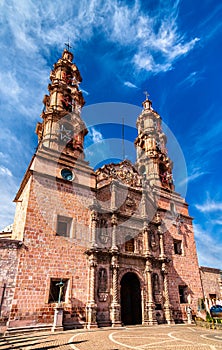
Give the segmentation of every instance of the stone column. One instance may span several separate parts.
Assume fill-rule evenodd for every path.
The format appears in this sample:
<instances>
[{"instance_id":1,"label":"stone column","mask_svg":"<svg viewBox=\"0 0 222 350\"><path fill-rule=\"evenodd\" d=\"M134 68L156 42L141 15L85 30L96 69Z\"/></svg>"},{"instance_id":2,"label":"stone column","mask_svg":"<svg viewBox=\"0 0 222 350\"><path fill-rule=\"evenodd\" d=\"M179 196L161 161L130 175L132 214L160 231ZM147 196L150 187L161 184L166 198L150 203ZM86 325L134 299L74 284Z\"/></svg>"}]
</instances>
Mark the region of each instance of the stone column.
<instances>
[{"instance_id":1,"label":"stone column","mask_svg":"<svg viewBox=\"0 0 222 350\"><path fill-rule=\"evenodd\" d=\"M118 298L118 272L119 268L118 261L118 257L117 255L113 255L111 260L112 278L112 301L110 311L110 316L112 324L112 327L120 326L121 325L120 314L120 306Z\"/></svg>"},{"instance_id":2,"label":"stone column","mask_svg":"<svg viewBox=\"0 0 222 350\"><path fill-rule=\"evenodd\" d=\"M164 284L164 288L165 304L164 302L165 317L168 324L174 324L174 320L173 320L171 308L169 296L168 278L168 273L166 264L165 261L162 265L163 279Z\"/></svg>"},{"instance_id":3,"label":"stone column","mask_svg":"<svg viewBox=\"0 0 222 350\"><path fill-rule=\"evenodd\" d=\"M96 320L96 314L97 306L95 300L95 290L96 272L97 262L96 258L93 253L89 258L89 284L88 301L86 307L86 327L89 328L97 328L98 326Z\"/></svg>"},{"instance_id":4,"label":"stone column","mask_svg":"<svg viewBox=\"0 0 222 350\"><path fill-rule=\"evenodd\" d=\"M165 259L166 256L165 255L164 243L163 236L163 232L161 226L158 227L158 231L160 246L160 257L161 259Z\"/></svg>"},{"instance_id":5,"label":"stone column","mask_svg":"<svg viewBox=\"0 0 222 350\"><path fill-rule=\"evenodd\" d=\"M152 280L152 264L150 260L147 260L146 263L145 273L146 273L147 288L147 292L146 311L146 321L143 323L152 325L157 323L155 312L155 305L153 299Z\"/></svg>"},{"instance_id":6,"label":"stone column","mask_svg":"<svg viewBox=\"0 0 222 350\"><path fill-rule=\"evenodd\" d=\"M111 251L118 251L117 242L116 232L117 230L117 218L116 214L113 214L111 219L112 227L112 242Z\"/></svg>"},{"instance_id":7,"label":"stone column","mask_svg":"<svg viewBox=\"0 0 222 350\"><path fill-rule=\"evenodd\" d=\"M143 231L143 243L144 253L146 257L152 256L151 255L149 244L149 241L148 226L146 222L144 222Z\"/></svg>"},{"instance_id":8,"label":"stone column","mask_svg":"<svg viewBox=\"0 0 222 350\"><path fill-rule=\"evenodd\" d=\"M97 211L96 211L94 207L93 210L91 212L91 246L92 248L96 248L97 247L96 238L97 225L98 217Z\"/></svg>"}]
</instances>

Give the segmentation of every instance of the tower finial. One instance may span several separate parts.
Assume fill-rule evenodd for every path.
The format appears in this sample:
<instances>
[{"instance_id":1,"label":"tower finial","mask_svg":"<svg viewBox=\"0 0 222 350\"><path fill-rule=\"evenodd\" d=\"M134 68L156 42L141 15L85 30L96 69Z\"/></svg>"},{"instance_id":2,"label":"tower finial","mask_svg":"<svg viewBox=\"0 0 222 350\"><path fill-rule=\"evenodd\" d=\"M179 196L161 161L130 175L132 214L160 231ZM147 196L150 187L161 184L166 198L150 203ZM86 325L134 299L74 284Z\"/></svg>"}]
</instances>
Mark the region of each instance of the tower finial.
<instances>
[{"instance_id":1,"label":"tower finial","mask_svg":"<svg viewBox=\"0 0 222 350\"><path fill-rule=\"evenodd\" d=\"M146 100L148 100L149 94L147 91L144 91L145 97L146 95Z\"/></svg>"},{"instance_id":2,"label":"tower finial","mask_svg":"<svg viewBox=\"0 0 222 350\"><path fill-rule=\"evenodd\" d=\"M69 38L68 36L68 42L64 44L66 45L64 46L67 46L68 52L72 47L70 43Z\"/></svg>"},{"instance_id":3,"label":"tower finial","mask_svg":"<svg viewBox=\"0 0 222 350\"><path fill-rule=\"evenodd\" d=\"M152 109L152 102L153 101L149 100L149 93L146 91L144 91L144 93L146 97L145 101L142 103L142 104L145 110L146 109Z\"/></svg>"}]
</instances>

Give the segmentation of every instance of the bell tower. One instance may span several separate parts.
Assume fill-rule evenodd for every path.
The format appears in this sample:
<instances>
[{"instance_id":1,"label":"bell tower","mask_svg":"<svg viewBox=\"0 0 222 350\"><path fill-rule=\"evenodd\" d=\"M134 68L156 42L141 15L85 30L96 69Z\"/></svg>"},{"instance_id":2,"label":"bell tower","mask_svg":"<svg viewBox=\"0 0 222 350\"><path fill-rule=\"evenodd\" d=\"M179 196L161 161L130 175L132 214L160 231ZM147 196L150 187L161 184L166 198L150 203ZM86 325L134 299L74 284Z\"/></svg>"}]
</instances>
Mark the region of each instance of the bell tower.
<instances>
[{"instance_id":1,"label":"bell tower","mask_svg":"<svg viewBox=\"0 0 222 350\"><path fill-rule=\"evenodd\" d=\"M80 116L81 109L85 102L82 93L79 89L79 85L82 80L80 73L77 67L73 62L73 54L66 49L63 52L62 57L55 63L50 75L51 82L48 86L49 95L45 95L43 100L44 108L41 116L43 120L42 123L37 123L36 132L38 136L39 148L41 147L56 150L60 152L67 153L77 158L82 159L84 158L83 147L84 136L88 133L85 125Z\"/></svg>"},{"instance_id":2,"label":"bell tower","mask_svg":"<svg viewBox=\"0 0 222 350\"><path fill-rule=\"evenodd\" d=\"M160 186L173 190L174 188L173 182L172 171L173 164L168 156L166 146L167 138L162 129L162 123L160 115L152 108L152 102L148 97L148 93L146 93L146 98L142 105L143 105L143 109L137 120L138 137L136 138L135 143L137 151L137 159L136 164L138 168L140 173L143 174L146 179L150 180L150 184Z\"/></svg>"}]
</instances>

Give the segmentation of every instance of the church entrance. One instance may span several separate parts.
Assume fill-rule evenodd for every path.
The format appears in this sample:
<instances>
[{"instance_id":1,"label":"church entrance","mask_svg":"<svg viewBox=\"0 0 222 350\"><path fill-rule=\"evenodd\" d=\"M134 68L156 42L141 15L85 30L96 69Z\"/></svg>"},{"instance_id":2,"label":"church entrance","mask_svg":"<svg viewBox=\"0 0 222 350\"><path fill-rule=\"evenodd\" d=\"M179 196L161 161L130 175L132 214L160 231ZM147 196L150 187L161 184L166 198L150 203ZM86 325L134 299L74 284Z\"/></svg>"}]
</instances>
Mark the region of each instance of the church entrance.
<instances>
[{"instance_id":1,"label":"church entrance","mask_svg":"<svg viewBox=\"0 0 222 350\"><path fill-rule=\"evenodd\" d=\"M124 325L130 325L141 324L142 322L141 296L140 282L136 274L129 272L124 275L121 281L121 320Z\"/></svg>"}]
</instances>

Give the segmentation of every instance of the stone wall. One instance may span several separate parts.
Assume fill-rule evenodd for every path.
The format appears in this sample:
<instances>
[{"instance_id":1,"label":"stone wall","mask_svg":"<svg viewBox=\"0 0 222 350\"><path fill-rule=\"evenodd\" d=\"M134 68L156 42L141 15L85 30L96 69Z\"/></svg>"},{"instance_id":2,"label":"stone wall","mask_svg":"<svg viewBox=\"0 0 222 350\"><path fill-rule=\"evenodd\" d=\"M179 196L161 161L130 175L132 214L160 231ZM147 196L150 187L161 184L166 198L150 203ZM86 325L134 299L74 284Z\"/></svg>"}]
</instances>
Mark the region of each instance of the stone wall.
<instances>
[{"instance_id":1,"label":"stone wall","mask_svg":"<svg viewBox=\"0 0 222 350\"><path fill-rule=\"evenodd\" d=\"M190 297L191 305L194 315L197 311L198 299L203 297L203 293L202 288L199 270L199 267L192 223L192 219L189 215L188 210L188 206L180 196L175 196L172 200L168 200L168 206L166 198L160 199L160 207L168 210L163 214L165 225L164 239L165 245L165 254L171 261L168 268L168 277L170 301L173 311L173 316L176 322L181 322L187 319L186 310L188 303ZM174 250L174 241L181 241L181 254L176 254ZM185 295L185 302L180 303L179 286L184 287ZM175 213L170 212L170 202L175 203Z\"/></svg>"},{"instance_id":2,"label":"stone wall","mask_svg":"<svg viewBox=\"0 0 222 350\"><path fill-rule=\"evenodd\" d=\"M216 295L216 298L222 298L222 271L219 269L201 266L200 268L200 272L203 289L204 293L204 297L211 298L211 296Z\"/></svg>"},{"instance_id":3,"label":"stone wall","mask_svg":"<svg viewBox=\"0 0 222 350\"><path fill-rule=\"evenodd\" d=\"M0 272L1 270L0 279L0 325L5 325L9 317L15 286L15 280L17 271L18 261L18 257L20 250L22 247L22 242L8 239L1 239L0 242Z\"/></svg>"},{"instance_id":4,"label":"stone wall","mask_svg":"<svg viewBox=\"0 0 222 350\"><path fill-rule=\"evenodd\" d=\"M32 178L25 222L24 239L25 248L20 256L17 275L15 293L10 318L9 327L23 326L52 323L55 303L49 301L50 279L59 279L68 280L68 286L66 294L65 307L65 318L64 323L72 324L72 326L83 326L85 319L85 306L87 299L88 267L87 258L84 253L89 242L90 226L90 213L87 207L91 201L92 192L87 189L76 187L71 183L65 182L60 182L35 174ZM71 231L69 237L60 236L56 234L58 214L72 219Z\"/></svg>"}]
</instances>

